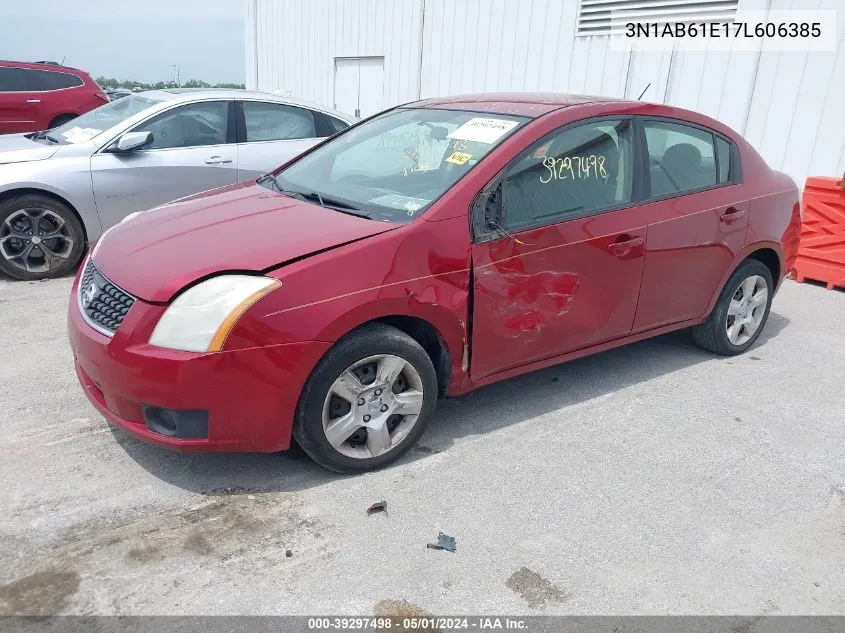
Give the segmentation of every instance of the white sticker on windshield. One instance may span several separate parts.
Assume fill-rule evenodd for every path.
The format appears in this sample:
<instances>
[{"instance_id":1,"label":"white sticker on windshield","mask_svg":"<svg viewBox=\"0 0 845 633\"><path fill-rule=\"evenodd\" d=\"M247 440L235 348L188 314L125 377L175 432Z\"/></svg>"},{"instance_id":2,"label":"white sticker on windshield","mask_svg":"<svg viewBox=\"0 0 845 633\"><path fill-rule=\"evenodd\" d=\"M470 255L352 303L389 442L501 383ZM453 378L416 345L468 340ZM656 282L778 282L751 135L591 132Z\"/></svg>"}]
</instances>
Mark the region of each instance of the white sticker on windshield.
<instances>
[{"instance_id":1,"label":"white sticker on windshield","mask_svg":"<svg viewBox=\"0 0 845 633\"><path fill-rule=\"evenodd\" d=\"M486 118L475 117L460 126L448 135L448 138L492 144L505 134L518 125L518 122L504 119Z\"/></svg>"},{"instance_id":2,"label":"white sticker on windshield","mask_svg":"<svg viewBox=\"0 0 845 633\"><path fill-rule=\"evenodd\" d=\"M81 128L77 126L61 134L69 143L77 143L86 141L100 133L101 130L93 128Z\"/></svg>"},{"instance_id":3,"label":"white sticker on windshield","mask_svg":"<svg viewBox=\"0 0 845 633\"><path fill-rule=\"evenodd\" d=\"M387 194L371 199L369 202L398 209L404 209L412 214L430 202L429 200L395 194Z\"/></svg>"}]
</instances>

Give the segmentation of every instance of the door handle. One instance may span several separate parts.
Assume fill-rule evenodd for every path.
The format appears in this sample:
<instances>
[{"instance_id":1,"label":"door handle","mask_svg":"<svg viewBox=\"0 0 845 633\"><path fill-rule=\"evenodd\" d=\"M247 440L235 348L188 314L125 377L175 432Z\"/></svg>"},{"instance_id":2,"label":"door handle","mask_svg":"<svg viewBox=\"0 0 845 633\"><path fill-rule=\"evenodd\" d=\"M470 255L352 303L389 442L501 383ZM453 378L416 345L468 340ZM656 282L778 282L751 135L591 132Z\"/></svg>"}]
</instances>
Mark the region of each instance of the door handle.
<instances>
[{"instance_id":1,"label":"door handle","mask_svg":"<svg viewBox=\"0 0 845 633\"><path fill-rule=\"evenodd\" d=\"M720 215L720 221L727 225L732 225L734 224L745 215L745 210L733 207L729 207L724 213Z\"/></svg>"},{"instance_id":2,"label":"door handle","mask_svg":"<svg viewBox=\"0 0 845 633\"><path fill-rule=\"evenodd\" d=\"M39 103L42 101L39 99L27 99L26 103L31 103L36 104L34 103Z\"/></svg>"},{"instance_id":3,"label":"door handle","mask_svg":"<svg viewBox=\"0 0 845 633\"><path fill-rule=\"evenodd\" d=\"M205 160L205 163L209 165L214 165L227 164L232 162L232 159L219 156L212 156Z\"/></svg>"},{"instance_id":4,"label":"door handle","mask_svg":"<svg viewBox=\"0 0 845 633\"><path fill-rule=\"evenodd\" d=\"M627 236L623 236L616 241L608 245L608 250L615 256L622 257L630 253L635 248L642 246L644 243L644 238L640 237L631 238Z\"/></svg>"}]
</instances>

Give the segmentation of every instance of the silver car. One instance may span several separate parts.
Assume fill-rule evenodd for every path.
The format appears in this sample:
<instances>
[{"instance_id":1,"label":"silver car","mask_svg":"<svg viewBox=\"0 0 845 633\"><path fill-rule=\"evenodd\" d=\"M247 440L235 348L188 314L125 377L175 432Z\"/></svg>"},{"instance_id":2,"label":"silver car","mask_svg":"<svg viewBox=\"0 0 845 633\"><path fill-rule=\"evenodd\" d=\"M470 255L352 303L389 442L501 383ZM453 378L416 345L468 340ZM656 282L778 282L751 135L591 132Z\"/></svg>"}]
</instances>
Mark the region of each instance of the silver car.
<instances>
[{"instance_id":1,"label":"silver car","mask_svg":"<svg viewBox=\"0 0 845 633\"><path fill-rule=\"evenodd\" d=\"M136 93L81 115L67 124L45 132L0 136L0 270L17 279L33 280L64 275L78 265L86 245L130 213L145 210L187 195L257 177L354 122L355 118L287 97L250 91L207 89L202 90L176 89Z\"/></svg>"}]
</instances>

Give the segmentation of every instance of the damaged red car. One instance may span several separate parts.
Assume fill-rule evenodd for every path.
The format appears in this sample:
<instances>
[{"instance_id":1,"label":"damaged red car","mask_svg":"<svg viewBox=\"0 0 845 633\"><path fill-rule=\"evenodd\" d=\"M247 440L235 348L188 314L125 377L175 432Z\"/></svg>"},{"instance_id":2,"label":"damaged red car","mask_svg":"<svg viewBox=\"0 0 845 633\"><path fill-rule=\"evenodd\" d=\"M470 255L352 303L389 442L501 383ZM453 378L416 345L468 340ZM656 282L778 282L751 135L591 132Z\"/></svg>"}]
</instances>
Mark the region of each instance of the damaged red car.
<instances>
[{"instance_id":1,"label":"damaged red car","mask_svg":"<svg viewBox=\"0 0 845 633\"><path fill-rule=\"evenodd\" d=\"M733 130L706 116L662 105L558 95L496 94L431 99L398 107L353 126L258 180L195 195L125 219L97 243L76 276L69 308L69 332L79 380L88 398L110 422L137 438L179 450L271 452L287 449L293 438L318 464L342 472L372 470L396 460L421 437L440 397L453 396L526 372L686 327L701 346L718 354L740 354L752 346L765 325L773 296L794 262L800 223L798 192L790 177L770 169L756 151Z\"/></svg>"}]
</instances>

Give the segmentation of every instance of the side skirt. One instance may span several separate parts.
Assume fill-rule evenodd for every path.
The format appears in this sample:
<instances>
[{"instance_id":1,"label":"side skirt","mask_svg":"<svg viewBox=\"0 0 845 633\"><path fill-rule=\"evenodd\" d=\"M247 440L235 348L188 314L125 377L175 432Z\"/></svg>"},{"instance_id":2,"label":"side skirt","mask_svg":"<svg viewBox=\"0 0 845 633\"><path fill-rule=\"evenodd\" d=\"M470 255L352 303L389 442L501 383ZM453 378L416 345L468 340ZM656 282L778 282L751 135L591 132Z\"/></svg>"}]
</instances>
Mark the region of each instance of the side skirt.
<instances>
[{"instance_id":1,"label":"side skirt","mask_svg":"<svg viewBox=\"0 0 845 633\"><path fill-rule=\"evenodd\" d=\"M469 378L455 390L448 395L450 396L462 395L477 388L541 369L619 347L629 344L700 324L703 319L697 318L641 332L628 336L541 360L490 375L474 381Z\"/></svg>"}]
</instances>

